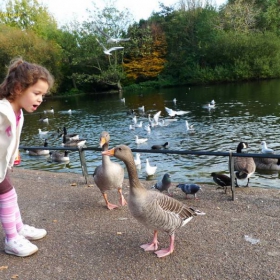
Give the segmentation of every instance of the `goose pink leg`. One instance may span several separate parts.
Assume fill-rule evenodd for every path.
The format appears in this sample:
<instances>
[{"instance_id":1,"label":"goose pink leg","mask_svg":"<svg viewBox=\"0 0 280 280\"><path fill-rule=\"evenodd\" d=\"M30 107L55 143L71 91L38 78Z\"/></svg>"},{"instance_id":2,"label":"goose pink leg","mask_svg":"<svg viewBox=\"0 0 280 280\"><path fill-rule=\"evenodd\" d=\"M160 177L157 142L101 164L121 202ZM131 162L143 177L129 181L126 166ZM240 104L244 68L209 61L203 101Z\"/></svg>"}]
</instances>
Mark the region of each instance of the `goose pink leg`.
<instances>
[{"instance_id":1,"label":"goose pink leg","mask_svg":"<svg viewBox=\"0 0 280 280\"><path fill-rule=\"evenodd\" d=\"M167 256L173 253L174 249L174 244L175 236L173 233L170 237L170 246L167 248L156 251L155 254L157 254L157 258L158 256L159 258Z\"/></svg>"},{"instance_id":2,"label":"goose pink leg","mask_svg":"<svg viewBox=\"0 0 280 280\"><path fill-rule=\"evenodd\" d=\"M127 203L122 193L122 189L120 187L118 190L120 197L120 204L123 206L127 205Z\"/></svg>"},{"instance_id":3,"label":"goose pink leg","mask_svg":"<svg viewBox=\"0 0 280 280\"><path fill-rule=\"evenodd\" d=\"M153 243L144 244L140 246L140 247L144 249L144 251L154 251L158 249L158 245L159 243L157 239L157 232L155 229L154 234L154 236L152 242Z\"/></svg>"},{"instance_id":4,"label":"goose pink leg","mask_svg":"<svg viewBox=\"0 0 280 280\"><path fill-rule=\"evenodd\" d=\"M111 210L118 207L117 205L113 204L108 201L107 194L105 193L103 193L103 195L106 205L109 210Z\"/></svg>"}]
</instances>

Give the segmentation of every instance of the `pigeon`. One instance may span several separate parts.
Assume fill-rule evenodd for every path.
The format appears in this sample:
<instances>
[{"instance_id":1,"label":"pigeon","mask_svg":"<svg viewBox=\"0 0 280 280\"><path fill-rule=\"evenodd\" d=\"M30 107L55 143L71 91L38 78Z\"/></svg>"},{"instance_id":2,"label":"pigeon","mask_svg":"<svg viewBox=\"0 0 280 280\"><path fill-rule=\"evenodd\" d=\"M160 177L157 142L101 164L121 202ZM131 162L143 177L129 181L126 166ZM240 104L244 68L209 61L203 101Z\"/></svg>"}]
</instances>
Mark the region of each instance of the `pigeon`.
<instances>
[{"instance_id":1,"label":"pigeon","mask_svg":"<svg viewBox=\"0 0 280 280\"><path fill-rule=\"evenodd\" d=\"M151 188L159 190L160 192L167 191L167 192L169 196L173 196L169 191L169 189L171 185L171 177L169 173L165 173L161 181L158 182Z\"/></svg>"},{"instance_id":2,"label":"pigeon","mask_svg":"<svg viewBox=\"0 0 280 280\"><path fill-rule=\"evenodd\" d=\"M181 183L183 184L178 184L176 187L180 188L186 195L191 194L195 195L194 196L194 199L197 199L196 194L199 190L202 190L200 186L196 184L185 184Z\"/></svg>"}]
</instances>

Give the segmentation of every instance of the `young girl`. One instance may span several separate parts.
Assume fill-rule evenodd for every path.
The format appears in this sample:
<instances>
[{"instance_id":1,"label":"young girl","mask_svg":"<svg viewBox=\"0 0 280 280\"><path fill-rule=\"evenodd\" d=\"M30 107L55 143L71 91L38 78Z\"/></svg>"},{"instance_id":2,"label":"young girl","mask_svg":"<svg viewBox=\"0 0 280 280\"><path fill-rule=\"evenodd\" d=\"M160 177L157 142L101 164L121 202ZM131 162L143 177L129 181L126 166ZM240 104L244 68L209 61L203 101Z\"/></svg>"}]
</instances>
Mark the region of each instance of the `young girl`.
<instances>
[{"instance_id":1,"label":"young girl","mask_svg":"<svg viewBox=\"0 0 280 280\"><path fill-rule=\"evenodd\" d=\"M10 180L9 173L13 165L18 150L23 122L23 115L22 108L29 113L34 112L42 102L44 97L53 84L53 79L50 73L42 66L24 61L20 57L11 62L7 75L0 86L0 180L0 219L5 235L5 253L23 257L31 255L38 251L38 247L28 240L35 240L43 238L47 233L45 229L38 229L34 227L23 224L20 213L17 201L17 194Z\"/></svg>"}]
</instances>

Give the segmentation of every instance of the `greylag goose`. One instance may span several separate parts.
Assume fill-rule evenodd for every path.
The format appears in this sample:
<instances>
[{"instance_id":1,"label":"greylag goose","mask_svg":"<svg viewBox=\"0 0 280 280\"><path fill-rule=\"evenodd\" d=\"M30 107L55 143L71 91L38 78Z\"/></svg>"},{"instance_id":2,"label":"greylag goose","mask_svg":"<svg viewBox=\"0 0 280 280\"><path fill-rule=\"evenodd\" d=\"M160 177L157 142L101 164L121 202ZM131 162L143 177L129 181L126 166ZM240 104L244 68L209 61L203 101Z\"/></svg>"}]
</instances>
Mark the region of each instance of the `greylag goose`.
<instances>
[{"instance_id":1,"label":"greylag goose","mask_svg":"<svg viewBox=\"0 0 280 280\"><path fill-rule=\"evenodd\" d=\"M234 168L236 179L235 177L236 186L238 187L237 179L238 179L242 180L247 179L247 181L246 188L249 184L249 180L250 178L254 173L256 169L256 165L254 159L251 157L234 157ZM240 142L237 147L236 153L242 153L242 149L247 148L249 147L247 142Z\"/></svg>"},{"instance_id":2,"label":"greylag goose","mask_svg":"<svg viewBox=\"0 0 280 280\"><path fill-rule=\"evenodd\" d=\"M102 164L96 168L93 175L94 181L97 186L100 190L103 196L108 209L111 210L118 207L118 206L109 202L108 200L106 191L114 189L117 189L120 197L120 204L123 206L127 204L123 196L122 191L122 186L124 178L124 170L122 166L118 163L112 162L108 156L102 154ZM108 150L108 146L110 138L109 132L103 131L100 136L100 145L103 151Z\"/></svg>"},{"instance_id":3,"label":"greylag goose","mask_svg":"<svg viewBox=\"0 0 280 280\"><path fill-rule=\"evenodd\" d=\"M212 176L215 183L219 185L220 186L216 188L218 189L220 188L227 189L227 186L231 186L231 179L230 177L226 175L213 172L212 171L211 176Z\"/></svg>"},{"instance_id":4,"label":"greylag goose","mask_svg":"<svg viewBox=\"0 0 280 280\"><path fill-rule=\"evenodd\" d=\"M137 171L131 150L128 146L121 145L109 150L101 152L104 155L114 156L125 163L127 170L130 184L128 206L133 217L135 218L146 227L154 230L154 235L153 240L151 243L140 245L146 251L155 251L158 257L164 257L173 253L174 249L175 233L176 229L185 226L194 216L206 214L198 210L195 210L176 200L159 192L152 190L148 190L143 187L137 175ZM158 238L157 240L158 231L164 231L168 233L170 237L170 247L158 250Z\"/></svg>"},{"instance_id":5,"label":"greylag goose","mask_svg":"<svg viewBox=\"0 0 280 280\"><path fill-rule=\"evenodd\" d=\"M199 199L196 197L196 193L200 190L202 190L200 185L195 184L188 184L180 183L182 184L178 184L176 187L180 188L186 195L186 197L189 193L190 194L194 195L194 199Z\"/></svg>"},{"instance_id":6,"label":"greylag goose","mask_svg":"<svg viewBox=\"0 0 280 280\"><path fill-rule=\"evenodd\" d=\"M158 182L151 188L159 190L160 192L167 191L168 195L171 196L173 195L169 192L169 189L171 185L171 177L169 173L165 173L161 181Z\"/></svg>"}]
</instances>

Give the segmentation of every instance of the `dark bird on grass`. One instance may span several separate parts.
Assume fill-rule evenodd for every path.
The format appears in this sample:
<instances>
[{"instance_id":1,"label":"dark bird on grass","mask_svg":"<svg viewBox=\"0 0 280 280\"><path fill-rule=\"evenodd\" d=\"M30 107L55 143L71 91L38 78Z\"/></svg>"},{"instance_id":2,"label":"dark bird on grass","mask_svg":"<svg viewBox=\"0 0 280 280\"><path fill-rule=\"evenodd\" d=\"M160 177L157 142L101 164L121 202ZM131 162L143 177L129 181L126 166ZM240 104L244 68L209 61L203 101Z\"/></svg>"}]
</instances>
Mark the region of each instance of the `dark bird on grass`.
<instances>
[{"instance_id":1,"label":"dark bird on grass","mask_svg":"<svg viewBox=\"0 0 280 280\"><path fill-rule=\"evenodd\" d=\"M227 186L231 186L231 179L230 177L226 175L213 172L212 171L211 175L213 178L214 182L218 185L220 186L216 189L222 188L226 190L227 188Z\"/></svg>"},{"instance_id":2,"label":"dark bird on grass","mask_svg":"<svg viewBox=\"0 0 280 280\"><path fill-rule=\"evenodd\" d=\"M169 196L173 196L169 191L169 189L171 185L171 177L169 173L165 173L161 181L157 182L152 188L159 190L160 192L167 191L167 192Z\"/></svg>"},{"instance_id":3,"label":"dark bird on grass","mask_svg":"<svg viewBox=\"0 0 280 280\"><path fill-rule=\"evenodd\" d=\"M199 199L196 197L196 193L200 190L202 190L201 186L200 186L196 184L186 184L180 183L182 184L178 184L176 187L180 188L186 195L190 194L194 195L194 199Z\"/></svg>"}]
</instances>

